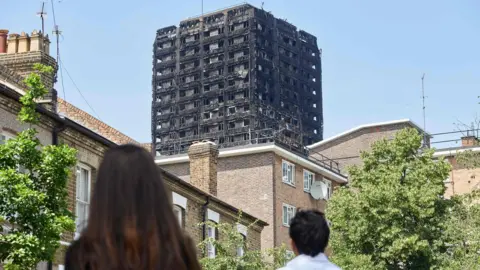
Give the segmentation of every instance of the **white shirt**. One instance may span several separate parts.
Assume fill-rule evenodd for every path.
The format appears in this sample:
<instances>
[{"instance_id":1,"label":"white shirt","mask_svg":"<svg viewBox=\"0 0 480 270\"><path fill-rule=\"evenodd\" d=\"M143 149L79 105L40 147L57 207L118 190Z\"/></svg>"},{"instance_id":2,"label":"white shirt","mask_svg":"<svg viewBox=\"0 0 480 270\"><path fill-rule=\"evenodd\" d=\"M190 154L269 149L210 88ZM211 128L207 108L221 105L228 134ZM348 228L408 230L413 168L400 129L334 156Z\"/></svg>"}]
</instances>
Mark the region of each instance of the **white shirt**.
<instances>
[{"instance_id":1,"label":"white shirt","mask_svg":"<svg viewBox=\"0 0 480 270\"><path fill-rule=\"evenodd\" d=\"M277 270L340 270L342 269L329 261L325 254L321 253L314 257L306 255L299 255L287 263L288 264L284 267Z\"/></svg>"}]
</instances>

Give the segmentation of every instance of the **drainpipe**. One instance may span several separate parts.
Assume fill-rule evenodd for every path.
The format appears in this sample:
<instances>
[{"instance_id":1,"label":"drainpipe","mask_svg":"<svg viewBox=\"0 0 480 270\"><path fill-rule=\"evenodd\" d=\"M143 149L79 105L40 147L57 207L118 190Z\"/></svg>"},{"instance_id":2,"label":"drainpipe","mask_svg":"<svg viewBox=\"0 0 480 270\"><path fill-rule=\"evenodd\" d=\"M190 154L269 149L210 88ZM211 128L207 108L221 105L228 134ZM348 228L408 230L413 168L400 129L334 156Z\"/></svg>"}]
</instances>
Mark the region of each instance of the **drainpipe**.
<instances>
[{"instance_id":1,"label":"drainpipe","mask_svg":"<svg viewBox=\"0 0 480 270\"><path fill-rule=\"evenodd\" d=\"M58 135L66 129L66 125L63 123L59 124L61 125L55 126L52 130L52 145L58 145ZM47 270L53 270L53 265L52 261L48 261Z\"/></svg>"},{"instance_id":2,"label":"drainpipe","mask_svg":"<svg viewBox=\"0 0 480 270\"><path fill-rule=\"evenodd\" d=\"M203 241L205 240L207 236L206 233L206 224L205 224L207 221L207 212L208 206L210 202L210 196L207 195L206 198L206 203L202 206L203 212L203 220L202 231L202 235L203 239L201 240Z\"/></svg>"}]
</instances>

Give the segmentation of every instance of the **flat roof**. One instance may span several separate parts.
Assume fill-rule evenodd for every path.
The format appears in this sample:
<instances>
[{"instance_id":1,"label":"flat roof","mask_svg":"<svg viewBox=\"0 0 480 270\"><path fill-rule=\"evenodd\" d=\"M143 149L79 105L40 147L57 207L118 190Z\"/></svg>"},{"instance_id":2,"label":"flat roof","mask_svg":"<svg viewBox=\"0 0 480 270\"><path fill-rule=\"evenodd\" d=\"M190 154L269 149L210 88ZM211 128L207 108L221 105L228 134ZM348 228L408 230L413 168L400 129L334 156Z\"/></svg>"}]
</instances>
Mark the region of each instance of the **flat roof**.
<instances>
[{"instance_id":1,"label":"flat roof","mask_svg":"<svg viewBox=\"0 0 480 270\"><path fill-rule=\"evenodd\" d=\"M267 143L263 144L259 144L228 148L219 149L219 158L254 154L259 153L273 152L278 155L298 164L314 172L327 177L339 183L347 183L348 181L347 177L315 162L307 158L289 151L273 143ZM185 163L189 161L188 153L179 155L156 157L155 161L157 165L165 165L181 163Z\"/></svg>"},{"instance_id":2,"label":"flat roof","mask_svg":"<svg viewBox=\"0 0 480 270\"><path fill-rule=\"evenodd\" d=\"M454 156L459 153L461 153L467 151L480 152L480 146L460 146L458 147L445 148L441 149L436 149L434 155L432 156L437 157Z\"/></svg>"},{"instance_id":3,"label":"flat roof","mask_svg":"<svg viewBox=\"0 0 480 270\"><path fill-rule=\"evenodd\" d=\"M338 139L363 129L381 126L386 126L398 124L409 124L413 126L415 128L423 132L424 132L423 128L422 128L410 119L399 119L401 120L397 120L382 122L373 123L361 125L346 131L333 136L329 138L313 144L312 144L306 147L309 149L314 148L323 145L327 143ZM426 134L430 137L432 136L428 133Z\"/></svg>"}]
</instances>

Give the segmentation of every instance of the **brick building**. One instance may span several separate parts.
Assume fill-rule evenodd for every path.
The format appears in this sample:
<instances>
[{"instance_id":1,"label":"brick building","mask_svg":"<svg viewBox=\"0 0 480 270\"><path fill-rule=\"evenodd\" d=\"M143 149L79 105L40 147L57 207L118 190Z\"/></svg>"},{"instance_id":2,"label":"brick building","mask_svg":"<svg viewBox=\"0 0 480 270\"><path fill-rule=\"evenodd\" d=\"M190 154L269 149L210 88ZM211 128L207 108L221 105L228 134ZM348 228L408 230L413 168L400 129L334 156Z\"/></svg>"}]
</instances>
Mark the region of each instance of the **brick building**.
<instances>
[{"instance_id":1,"label":"brick building","mask_svg":"<svg viewBox=\"0 0 480 270\"><path fill-rule=\"evenodd\" d=\"M434 155L436 157L442 157L449 161L452 166L452 170L449 176L445 181L446 187L447 187L446 194L447 197L469 193L474 190L480 190L480 168L466 168L460 164L457 163L457 154L467 151L480 152L479 140L473 136L468 136L461 138L462 145L459 147L437 149Z\"/></svg>"},{"instance_id":2,"label":"brick building","mask_svg":"<svg viewBox=\"0 0 480 270\"><path fill-rule=\"evenodd\" d=\"M289 243L288 230L289 221L297 208L315 208L323 211L330 196L336 186L346 183L347 179L339 171L335 162L324 159L323 163L292 152L273 143L254 145L220 149L218 160L217 197L246 211L264 220L271 224L262 231L262 249ZM186 182L193 182L192 175L196 174L198 167L207 168L202 164L192 163L192 157L185 154L165 157L157 157L156 162L160 167L180 177ZM310 187L316 181L322 181L326 186L324 199L316 200L310 194Z\"/></svg>"},{"instance_id":3,"label":"brick building","mask_svg":"<svg viewBox=\"0 0 480 270\"><path fill-rule=\"evenodd\" d=\"M59 250L52 269L62 269L63 254L68 245L78 234L85 225L87 218L86 211L96 178L96 172L99 167L103 155L109 148L118 144L129 143L138 144L150 149L148 144L141 144L62 99L57 98L56 95L50 95L49 99L44 101L44 105L38 105L37 109L41 116L37 129L39 139L42 145L64 143L74 148L78 151L77 157L78 163L68 184L70 210L76 215L77 232L63 235L61 242L62 246ZM31 60L31 55L39 55L38 62L45 63L42 59L49 59L47 47L43 49L30 43L25 44L27 51L11 50L12 40L6 38L7 31L1 30L0 35L0 143L13 137L28 126L20 124L17 120L17 115L21 107L19 99L25 92L26 87L23 83L23 77L30 73L24 69L30 64L30 72L35 61ZM233 206L167 172L160 170L166 183L171 188L173 207L182 225L193 238L196 243L200 242L204 237L217 235L207 234L210 230L195 226L205 218L217 222L236 222L239 210ZM256 249L260 248L260 234L266 223L261 220L247 230L247 225L258 219L248 214L244 213L237 227L240 232L245 235L249 248ZM26 63L18 74L11 60L17 63ZM37 269L50 269L46 263L42 263ZM45 80L51 82L55 81L55 75ZM48 39L40 35L45 44L49 44ZM27 43L32 41L29 35L25 35ZM215 177L208 180L215 183ZM55 93L55 89L50 89L51 93ZM82 190L86 185L88 190ZM12 36L16 39L17 35Z\"/></svg>"},{"instance_id":4,"label":"brick building","mask_svg":"<svg viewBox=\"0 0 480 270\"><path fill-rule=\"evenodd\" d=\"M339 165L341 172L345 174L349 165L360 165L361 163L360 155L361 151L368 151L373 143L383 138L392 139L397 132L405 128L413 128L417 129L423 135L423 129L409 119L403 119L392 121L368 124L359 126L308 146L309 154L310 158L317 160L322 160L325 156L332 160L336 161ZM427 134L425 135L426 141L425 145L429 147L431 135Z\"/></svg>"},{"instance_id":5,"label":"brick building","mask_svg":"<svg viewBox=\"0 0 480 270\"><path fill-rule=\"evenodd\" d=\"M318 47L316 37L296 27L285 20L274 17L271 13L247 4L243 4L180 21L179 26L168 26L157 31L153 52L152 103L152 139L157 155L168 155L184 153L193 141L207 139L216 143L220 148L277 141L299 152L304 152L304 146L323 139L322 83L321 74L321 52Z\"/></svg>"}]
</instances>

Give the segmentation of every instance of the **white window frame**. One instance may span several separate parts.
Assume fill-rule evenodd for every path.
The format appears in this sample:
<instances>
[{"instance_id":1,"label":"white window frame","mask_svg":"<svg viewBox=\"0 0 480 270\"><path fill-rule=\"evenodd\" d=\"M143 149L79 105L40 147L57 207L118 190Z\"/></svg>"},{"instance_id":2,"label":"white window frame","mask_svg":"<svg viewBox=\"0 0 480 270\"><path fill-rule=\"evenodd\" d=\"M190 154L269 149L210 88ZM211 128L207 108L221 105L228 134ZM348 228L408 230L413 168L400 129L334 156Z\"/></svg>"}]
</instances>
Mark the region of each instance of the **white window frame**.
<instances>
[{"instance_id":1,"label":"white window frame","mask_svg":"<svg viewBox=\"0 0 480 270\"><path fill-rule=\"evenodd\" d=\"M282 208L282 220L283 226L288 227L290 227L290 222L291 220L294 216L296 212L296 207L288 204L283 203ZM291 216L288 215L290 214Z\"/></svg>"},{"instance_id":2,"label":"white window frame","mask_svg":"<svg viewBox=\"0 0 480 270\"><path fill-rule=\"evenodd\" d=\"M332 185L332 181L325 179L323 179L323 182L326 184L327 188L327 198L326 196L325 200L329 200L331 197L333 192Z\"/></svg>"},{"instance_id":3,"label":"white window frame","mask_svg":"<svg viewBox=\"0 0 480 270\"><path fill-rule=\"evenodd\" d=\"M303 171L303 185L304 191L310 193L310 190L312 185L315 180L315 174L312 172L305 169Z\"/></svg>"},{"instance_id":4,"label":"white window frame","mask_svg":"<svg viewBox=\"0 0 480 270\"><path fill-rule=\"evenodd\" d=\"M295 187L295 165L285 160L282 160L282 182L292 186ZM291 179L289 179L289 172L291 172Z\"/></svg>"},{"instance_id":5,"label":"white window frame","mask_svg":"<svg viewBox=\"0 0 480 270\"><path fill-rule=\"evenodd\" d=\"M0 134L3 138L0 137L0 145L5 144L6 144L7 141L11 139L15 139L17 136L11 132L1 131ZM18 165L17 170L17 172L22 173L26 173L26 169L22 166Z\"/></svg>"},{"instance_id":6,"label":"white window frame","mask_svg":"<svg viewBox=\"0 0 480 270\"><path fill-rule=\"evenodd\" d=\"M213 243L207 243L207 257L210 258L215 258L216 256L216 251L215 247ZM214 226L208 225L207 228L207 237L210 238L216 239L216 229ZM213 222L212 220L211 222Z\"/></svg>"},{"instance_id":7,"label":"white window frame","mask_svg":"<svg viewBox=\"0 0 480 270\"><path fill-rule=\"evenodd\" d=\"M173 205L173 211L179 223L180 227L183 227L183 211L184 211L182 207L178 205Z\"/></svg>"},{"instance_id":8,"label":"white window frame","mask_svg":"<svg viewBox=\"0 0 480 270\"><path fill-rule=\"evenodd\" d=\"M243 239L243 244L245 245L237 247L237 256L240 257L244 256L245 252L246 240L247 242L248 227L244 225L240 224L237 224L237 231L242 235Z\"/></svg>"},{"instance_id":9,"label":"white window frame","mask_svg":"<svg viewBox=\"0 0 480 270\"><path fill-rule=\"evenodd\" d=\"M88 221L89 210L91 195L91 187L92 169L86 165L79 163L76 166L76 174L77 180L76 178L75 209L76 213L74 214L76 215L75 220L76 227L75 232L75 238L76 240L80 236L81 230L79 232L78 227L85 228ZM83 201L78 199L77 192L79 182L79 178L81 175L81 171L82 169L86 171L87 171L88 175L87 184L87 201ZM86 213L84 219L85 224L81 226L78 225L79 217L77 216L78 204L84 204L86 208Z\"/></svg>"}]
</instances>

